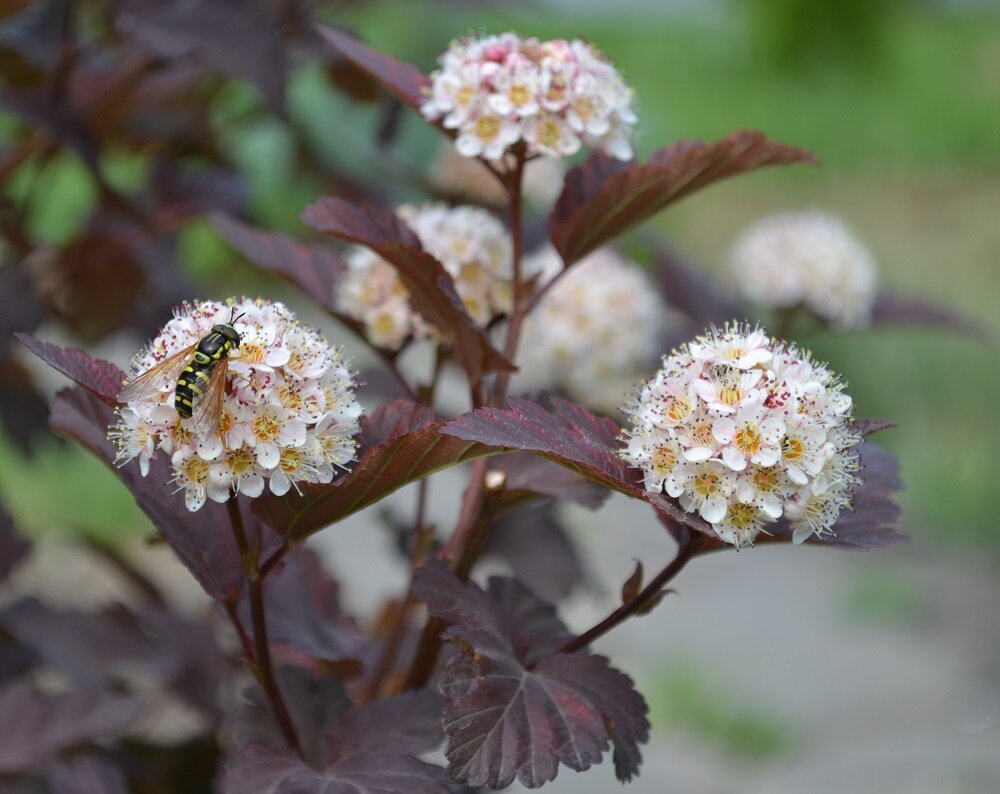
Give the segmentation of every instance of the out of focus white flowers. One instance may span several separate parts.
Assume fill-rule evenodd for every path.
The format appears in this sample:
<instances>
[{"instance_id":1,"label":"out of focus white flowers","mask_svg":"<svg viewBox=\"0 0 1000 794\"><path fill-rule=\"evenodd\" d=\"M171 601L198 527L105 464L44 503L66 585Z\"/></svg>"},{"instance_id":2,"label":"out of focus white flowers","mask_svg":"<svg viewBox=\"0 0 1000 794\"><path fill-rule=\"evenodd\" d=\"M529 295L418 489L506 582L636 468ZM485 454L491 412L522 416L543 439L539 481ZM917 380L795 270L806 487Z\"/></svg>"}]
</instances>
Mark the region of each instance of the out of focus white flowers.
<instances>
[{"instance_id":1,"label":"out of focus white flowers","mask_svg":"<svg viewBox=\"0 0 1000 794\"><path fill-rule=\"evenodd\" d=\"M629 440L622 457L644 471L646 490L676 498L684 510L701 515L721 540L738 546L749 545L769 524L783 517L791 522L795 542L830 533L842 509L851 505L851 492L859 482L858 435L852 424L853 404L839 380L826 365L813 360L808 353L770 339L763 330L730 326L701 336L664 358L662 369L643 386L634 403L624 409L630 418Z\"/></svg>"},{"instance_id":2,"label":"out of focus white flowers","mask_svg":"<svg viewBox=\"0 0 1000 794\"><path fill-rule=\"evenodd\" d=\"M523 328L517 361L520 371L516 383L522 389L558 387L583 403L592 405L610 390L616 392L615 403L619 402L623 380L633 382L637 373L646 371L662 349L662 336L672 314L640 267L608 247L596 251L574 265L554 284L528 316ZM525 272L538 275L539 284L544 285L559 274L564 264L554 247L548 246L525 260Z\"/></svg>"},{"instance_id":3,"label":"out of focus white flowers","mask_svg":"<svg viewBox=\"0 0 1000 794\"><path fill-rule=\"evenodd\" d=\"M499 160L514 143L524 141L527 155L544 154L555 157L571 156L585 144L624 161L632 158L633 151L625 130L637 120L631 108L633 95L616 70L595 47L579 39L544 41L506 33L500 35L457 40L439 57L440 68L432 73L428 96L421 109L425 117L457 132L455 147L462 156Z\"/></svg>"},{"instance_id":4,"label":"out of focus white flowers","mask_svg":"<svg viewBox=\"0 0 1000 794\"><path fill-rule=\"evenodd\" d=\"M765 308L785 308L803 305L836 328L844 329L868 326L876 296L877 276L874 257L843 222L821 211L778 214L764 218L746 229L737 237L729 257L729 271L739 293L749 301Z\"/></svg>"},{"instance_id":5,"label":"out of focus white flowers","mask_svg":"<svg viewBox=\"0 0 1000 794\"><path fill-rule=\"evenodd\" d=\"M472 319L484 327L493 317L510 312L512 300L512 248L509 236L501 222L487 211L473 207L449 207L443 204L430 203L421 205L404 205L396 211L415 233L425 250L439 260L454 280L457 291ZM349 267L336 295L339 310L363 323L368 339L380 348L397 349L411 336L418 339L434 334L434 330L410 305L409 294L393 266L369 249L355 246L346 252L345 259Z\"/></svg>"},{"instance_id":6,"label":"out of focus white flowers","mask_svg":"<svg viewBox=\"0 0 1000 794\"><path fill-rule=\"evenodd\" d=\"M228 324L234 314L243 316L234 325L241 338L240 348L214 367L228 365L227 382L217 427L207 432L199 431L197 417L182 419L174 408L174 381L166 381L150 400L132 401L118 410L119 420L108 432L118 449L116 460L122 465L136 458L143 476L149 472L149 459L161 452L170 458L174 482L190 511L201 509L207 498L224 503L235 491L251 497L261 496L266 484L272 493L281 495L300 482L330 482L338 469L346 469L353 460L361 410L355 397L354 377L342 361L340 352L313 330L298 323L293 313L280 303L245 299L234 302L199 301L182 305L145 351L134 359L129 377L136 377L207 336L215 324Z\"/></svg>"}]
</instances>

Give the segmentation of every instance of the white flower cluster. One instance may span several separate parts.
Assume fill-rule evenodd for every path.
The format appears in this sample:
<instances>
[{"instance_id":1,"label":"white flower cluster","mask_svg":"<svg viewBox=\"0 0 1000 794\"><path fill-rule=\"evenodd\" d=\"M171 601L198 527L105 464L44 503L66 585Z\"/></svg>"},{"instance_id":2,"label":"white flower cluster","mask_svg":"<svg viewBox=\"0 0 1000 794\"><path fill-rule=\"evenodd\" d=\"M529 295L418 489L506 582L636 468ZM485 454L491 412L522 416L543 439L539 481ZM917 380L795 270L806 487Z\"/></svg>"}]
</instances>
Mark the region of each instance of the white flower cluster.
<instances>
[{"instance_id":1,"label":"white flower cluster","mask_svg":"<svg viewBox=\"0 0 1000 794\"><path fill-rule=\"evenodd\" d=\"M592 398L647 369L662 349L662 336L671 313L640 267L608 247L596 251L577 263L557 281L528 316L523 329L517 362L520 369L517 382L520 388L559 387L581 402L591 404ZM562 259L553 247L548 246L525 260L525 271L530 274L539 273L539 283L546 284L563 269Z\"/></svg>"},{"instance_id":2,"label":"white flower cluster","mask_svg":"<svg viewBox=\"0 0 1000 794\"><path fill-rule=\"evenodd\" d=\"M843 329L867 326L876 297L877 277L874 257L842 221L820 211L807 211L796 213L783 213L764 218L742 232L735 241L729 257L729 269L738 291L745 298L765 308L783 308L803 305L835 327Z\"/></svg>"},{"instance_id":3,"label":"white flower cluster","mask_svg":"<svg viewBox=\"0 0 1000 794\"><path fill-rule=\"evenodd\" d=\"M663 368L643 386L635 402L625 410L631 417L630 439L622 457L644 470L646 490L675 497L685 511L699 513L721 540L739 546L750 544L765 526L783 516L791 522L796 542L829 533L858 482L859 459L854 446L861 441L852 424L852 401L835 375L825 365L812 360L809 354L769 338L762 330L728 325L723 331L712 331L665 357Z\"/></svg>"},{"instance_id":4,"label":"white flower cluster","mask_svg":"<svg viewBox=\"0 0 1000 794\"><path fill-rule=\"evenodd\" d=\"M313 330L301 325L282 303L245 299L235 302L197 301L180 307L147 349L135 358L130 375L135 378L168 361L191 361L193 350L181 358L173 358L208 335L216 324L228 324L234 315L242 315L233 325L240 337L240 347L231 351L228 359L214 363L213 368L228 366L220 415L210 420L207 433L198 421L200 403L195 400L193 417L181 418L174 406L176 377L152 384L149 399L132 401L118 410L119 422L108 431L118 448L117 460L121 465L137 457L143 477L149 472L149 460L160 450L170 456L174 483L183 493L188 510L200 510L207 498L224 503L234 491L254 498L262 494L266 481L272 493L282 495L299 482L331 482L337 468L346 469L354 457L361 408L355 398L353 376L341 359L339 351Z\"/></svg>"},{"instance_id":5,"label":"white flower cluster","mask_svg":"<svg viewBox=\"0 0 1000 794\"><path fill-rule=\"evenodd\" d=\"M499 220L485 210L468 206L450 207L443 204L428 203L421 205L405 205L397 209L399 215L415 233L425 250L439 260L454 280L457 291L472 319L484 326L494 317L511 311L512 300L512 248L509 235ZM349 267L336 296L338 309L363 323L369 340L380 348L397 349L411 336L418 339L433 334L434 330L410 305L408 291L400 280L395 268L371 250L363 247L354 247L346 252L345 259Z\"/></svg>"},{"instance_id":6,"label":"white flower cluster","mask_svg":"<svg viewBox=\"0 0 1000 794\"><path fill-rule=\"evenodd\" d=\"M634 95L602 53L587 42L559 40L546 41L509 34L454 41L439 58L440 68L432 74L427 98L421 109L425 117L457 131L456 150L464 156L498 160L511 145L524 140L528 155L543 154L561 158L575 153L584 145L605 151L619 160L630 160L634 154L625 129L637 121L631 106Z\"/></svg>"}]
</instances>

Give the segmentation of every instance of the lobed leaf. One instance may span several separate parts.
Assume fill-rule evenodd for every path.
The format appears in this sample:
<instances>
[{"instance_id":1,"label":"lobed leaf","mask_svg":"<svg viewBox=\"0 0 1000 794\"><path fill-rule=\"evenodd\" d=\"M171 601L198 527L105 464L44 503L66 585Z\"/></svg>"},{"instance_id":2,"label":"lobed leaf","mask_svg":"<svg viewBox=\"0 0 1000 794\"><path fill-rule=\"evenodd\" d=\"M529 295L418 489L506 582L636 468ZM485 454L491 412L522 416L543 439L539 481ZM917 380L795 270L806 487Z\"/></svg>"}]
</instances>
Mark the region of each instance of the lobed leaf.
<instances>
[{"instance_id":1,"label":"lobed leaf","mask_svg":"<svg viewBox=\"0 0 1000 794\"><path fill-rule=\"evenodd\" d=\"M28 770L56 752L93 738L97 735L123 729L133 721L141 710L139 701L130 696L104 691L80 692L50 695L38 691L30 681L20 680L0 686L0 733L3 737L0 747L0 775Z\"/></svg>"},{"instance_id":2,"label":"lobed leaf","mask_svg":"<svg viewBox=\"0 0 1000 794\"><path fill-rule=\"evenodd\" d=\"M648 740L647 707L628 676L610 667L605 658L584 652L566 654L554 652L570 635L551 609L515 582L492 580L489 595L474 584L464 585L441 563L434 562L417 571L415 595L427 602L431 614L451 625L444 638L457 641L462 652L450 659L438 685L448 702L444 712L444 728L449 740L445 750L451 775L459 782L502 790L516 780L531 789L555 778L560 763L580 772L599 762L609 745L613 745L617 778L626 782L637 772L640 761L639 744Z\"/></svg>"},{"instance_id":3,"label":"lobed leaf","mask_svg":"<svg viewBox=\"0 0 1000 794\"><path fill-rule=\"evenodd\" d=\"M78 348L67 348L45 342L25 333L16 333L16 337L26 348L55 369L68 377L107 405L114 407L118 406L117 397L126 378L124 373L115 365L102 359L94 359Z\"/></svg>"},{"instance_id":4,"label":"lobed leaf","mask_svg":"<svg viewBox=\"0 0 1000 794\"><path fill-rule=\"evenodd\" d=\"M517 501L542 495L558 499L566 499L593 510L602 506L610 494L608 490L586 479L551 461L529 453L514 452L498 459L492 468L503 472L506 478L506 490L505 501Z\"/></svg>"},{"instance_id":5,"label":"lobed leaf","mask_svg":"<svg viewBox=\"0 0 1000 794\"><path fill-rule=\"evenodd\" d=\"M347 242L359 244L370 248L394 267L409 293L409 299L414 309L437 328L454 349L455 357L475 383L487 372L512 369L512 365L492 345L486 332L472 320L457 292L452 278L440 262L423 249L415 233L393 211L369 205L362 207L339 197L325 197L310 205L302 214L302 221L313 228Z\"/></svg>"},{"instance_id":6,"label":"lobed leaf","mask_svg":"<svg viewBox=\"0 0 1000 794\"><path fill-rule=\"evenodd\" d=\"M620 162L603 153L595 153L583 164L570 171L549 222L550 236L567 266L651 217L671 203L716 181L765 166L802 162L816 162L815 157L807 151L771 141L757 131L739 131L715 142L681 141L655 151L646 164Z\"/></svg>"},{"instance_id":7,"label":"lobed leaf","mask_svg":"<svg viewBox=\"0 0 1000 794\"><path fill-rule=\"evenodd\" d=\"M412 109L418 111L424 100L424 94L430 83L429 78L421 70L410 64L396 59L370 47L344 32L321 24L317 29L321 36L342 55L362 70L373 77L394 96Z\"/></svg>"}]
</instances>

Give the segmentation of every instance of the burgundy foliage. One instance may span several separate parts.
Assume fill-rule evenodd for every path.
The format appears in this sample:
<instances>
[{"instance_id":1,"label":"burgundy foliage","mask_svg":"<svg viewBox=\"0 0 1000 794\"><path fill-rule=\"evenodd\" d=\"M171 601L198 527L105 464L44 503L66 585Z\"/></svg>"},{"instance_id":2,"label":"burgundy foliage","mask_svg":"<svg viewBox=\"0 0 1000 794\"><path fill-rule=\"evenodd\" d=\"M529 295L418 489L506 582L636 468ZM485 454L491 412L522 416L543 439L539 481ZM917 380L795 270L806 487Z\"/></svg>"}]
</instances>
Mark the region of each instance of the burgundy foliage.
<instances>
[{"instance_id":1,"label":"burgundy foliage","mask_svg":"<svg viewBox=\"0 0 1000 794\"><path fill-rule=\"evenodd\" d=\"M550 218L550 236L568 266L648 219L670 204L716 181L762 167L800 162L816 162L815 157L807 151L771 141L756 131L740 131L715 142L681 141L653 152L647 164L624 163L602 153L593 154L585 163L571 170L567 175L563 191Z\"/></svg>"},{"instance_id":2,"label":"burgundy foliage","mask_svg":"<svg viewBox=\"0 0 1000 794\"><path fill-rule=\"evenodd\" d=\"M510 785L516 779L527 787L537 787L555 778L560 763L581 772L600 760L611 744L617 777L625 782L637 773L640 760L639 745L648 739L647 707L627 676L611 667L604 657L587 653L561 654L552 652L569 636L552 609L514 582L492 579L489 594L473 584L463 585L442 565L437 562L419 570L416 581L418 597L427 602L432 613L450 626L444 636L462 649L447 665L438 686L448 702L443 715L449 771L456 780L497 789Z\"/></svg>"}]
</instances>

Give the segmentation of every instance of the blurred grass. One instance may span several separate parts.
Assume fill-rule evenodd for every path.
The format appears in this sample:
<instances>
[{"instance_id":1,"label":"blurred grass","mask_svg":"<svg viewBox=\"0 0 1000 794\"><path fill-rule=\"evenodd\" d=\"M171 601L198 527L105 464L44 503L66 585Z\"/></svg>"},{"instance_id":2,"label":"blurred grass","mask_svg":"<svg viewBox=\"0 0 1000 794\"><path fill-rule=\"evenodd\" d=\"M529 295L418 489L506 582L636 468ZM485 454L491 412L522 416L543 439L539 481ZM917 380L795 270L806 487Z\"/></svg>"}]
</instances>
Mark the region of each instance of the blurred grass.
<instances>
[{"instance_id":1,"label":"blurred grass","mask_svg":"<svg viewBox=\"0 0 1000 794\"><path fill-rule=\"evenodd\" d=\"M650 707L650 720L657 730L663 729L686 734L697 740L710 744L727 757L748 761L764 761L790 750L794 743L793 730L768 710L743 704L733 699L723 686L712 683L703 666L687 661L674 661L658 672L657 677L647 689Z\"/></svg>"}]
</instances>

